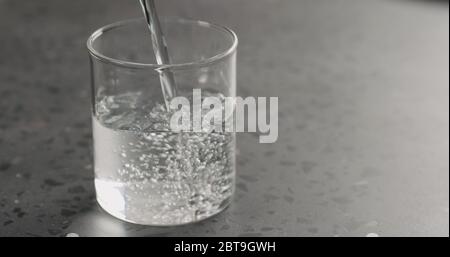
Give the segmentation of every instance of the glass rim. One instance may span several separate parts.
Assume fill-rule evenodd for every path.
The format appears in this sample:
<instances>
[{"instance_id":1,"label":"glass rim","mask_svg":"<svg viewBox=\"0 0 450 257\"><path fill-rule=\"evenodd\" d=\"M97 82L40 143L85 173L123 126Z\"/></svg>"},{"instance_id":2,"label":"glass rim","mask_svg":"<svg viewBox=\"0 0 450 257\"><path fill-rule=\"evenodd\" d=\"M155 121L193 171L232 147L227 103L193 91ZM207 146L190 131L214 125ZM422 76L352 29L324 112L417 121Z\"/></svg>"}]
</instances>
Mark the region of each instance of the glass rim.
<instances>
[{"instance_id":1,"label":"glass rim","mask_svg":"<svg viewBox=\"0 0 450 257\"><path fill-rule=\"evenodd\" d=\"M212 28L231 37L232 43L230 47L209 58L198 61L174 64L163 64L163 65L152 63L146 63L127 61L114 58L105 55L96 50L93 45L96 39L97 39L105 33L115 28L136 22L142 21L146 20L143 18L138 18L123 20L106 25L93 32L87 41L87 47L90 54L98 60L114 64L120 66L132 68L150 68L159 70L176 68L177 69L201 67L213 64L227 57L236 51L238 44L238 38L235 32L227 27L208 22L175 17L162 17L162 19L183 23L194 23L200 26Z\"/></svg>"}]
</instances>

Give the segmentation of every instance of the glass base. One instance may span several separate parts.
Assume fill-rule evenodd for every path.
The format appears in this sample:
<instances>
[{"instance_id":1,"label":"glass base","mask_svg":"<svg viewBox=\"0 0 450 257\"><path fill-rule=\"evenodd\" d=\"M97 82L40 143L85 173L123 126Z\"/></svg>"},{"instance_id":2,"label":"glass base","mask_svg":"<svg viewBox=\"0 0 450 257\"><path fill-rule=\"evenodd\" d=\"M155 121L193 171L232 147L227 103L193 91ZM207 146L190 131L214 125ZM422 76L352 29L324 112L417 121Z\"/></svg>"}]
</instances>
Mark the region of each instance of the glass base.
<instances>
[{"instance_id":1,"label":"glass base","mask_svg":"<svg viewBox=\"0 0 450 257\"><path fill-rule=\"evenodd\" d=\"M97 201L101 208L114 217L127 222L140 225L159 226L171 226L184 225L198 222L209 218L218 214L224 210L230 205L232 199L232 195L220 203L221 204L215 208L209 208L206 210L193 210L186 208L180 208L177 210L171 210L165 211L160 209L150 208L145 204L141 205L125 206L122 201L115 198L114 205L107 199L102 199L101 194L99 194L97 189Z\"/></svg>"}]
</instances>

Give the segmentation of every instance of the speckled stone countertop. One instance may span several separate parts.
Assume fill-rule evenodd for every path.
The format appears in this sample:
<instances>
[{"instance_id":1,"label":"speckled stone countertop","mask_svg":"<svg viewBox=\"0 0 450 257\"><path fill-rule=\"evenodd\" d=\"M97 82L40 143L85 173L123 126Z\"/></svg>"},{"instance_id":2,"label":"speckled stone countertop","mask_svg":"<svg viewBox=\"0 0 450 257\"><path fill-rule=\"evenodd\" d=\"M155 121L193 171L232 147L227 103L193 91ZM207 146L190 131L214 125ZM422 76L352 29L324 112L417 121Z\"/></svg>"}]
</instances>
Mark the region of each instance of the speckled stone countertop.
<instances>
[{"instance_id":1,"label":"speckled stone countertop","mask_svg":"<svg viewBox=\"0 0 450 257\"><path fill-rule=\"evenodd\" d=\"M63 236L71 232L83 236L150 236L155 235L206 236L365 236L372 233L382 236L449 236L449 10L447 1L391 0L170 0L160 1L161 13L208 20L229 26L239 34L238 80L239 94L243 96L278 96L280 100L280 135L277 144L259 145L257 135L239 134L238 139L238 169L237 191L232 206L221 214L198 224L169 228L144 227L120 222L101 211L95 202L93 181L90 116L89 109L89 67L85 40L96 28L114 21L141 15L137 1L107 0L81 0L73 1L51 0L30 1L0 0L0 236Z\"/></svg>"}]
</instances>

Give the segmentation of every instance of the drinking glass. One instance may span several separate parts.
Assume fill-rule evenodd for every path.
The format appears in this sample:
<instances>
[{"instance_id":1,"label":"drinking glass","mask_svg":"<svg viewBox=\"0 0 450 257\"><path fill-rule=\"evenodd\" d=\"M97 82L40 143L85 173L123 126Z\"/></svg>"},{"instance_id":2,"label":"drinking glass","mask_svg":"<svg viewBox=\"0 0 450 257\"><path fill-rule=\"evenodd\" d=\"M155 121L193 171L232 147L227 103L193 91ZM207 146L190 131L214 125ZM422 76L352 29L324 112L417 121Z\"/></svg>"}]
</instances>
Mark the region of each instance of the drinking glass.
<instances>
[{"instance_id":1,"label":"drinking glass","mask_svg":"<svg viewBox=\"0 0 450 257\"><path fill-rule=\"evenodd\" d=\"M234 97L236 93L236 59L237 37L230 29L202 21L196 21L173 18L162 18L161 23L171 63L158 66L152 47L151 35L144 19L137 19L119 22L104 27L94 32L88 40L87 45L90 55L92 90L92 113L94 152L95 184L97 200L101 207L113 216L132 223L150 225L176 225L194 222L207 218L220 212L228 206L234 193L235 175L235 134L230 132L193 132L189 131L177 132L170 129L169 122L172 113L167 107L161 86L161 75L168 72L172 73L176 83L176 95L192 99L193 89L201 89L202 96L215 96L221 98Z\"/></svg>"}]
</instances>

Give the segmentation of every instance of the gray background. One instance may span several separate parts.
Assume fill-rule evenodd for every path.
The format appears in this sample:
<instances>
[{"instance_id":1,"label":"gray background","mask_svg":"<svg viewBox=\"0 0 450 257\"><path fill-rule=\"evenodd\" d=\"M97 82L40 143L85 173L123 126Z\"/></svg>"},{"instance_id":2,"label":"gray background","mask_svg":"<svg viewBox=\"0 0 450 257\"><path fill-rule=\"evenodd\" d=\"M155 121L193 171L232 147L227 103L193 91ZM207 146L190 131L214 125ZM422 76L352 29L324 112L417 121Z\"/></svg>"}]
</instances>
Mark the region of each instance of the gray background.
<instances>
[{"instance_id":1,"label":"gray background","mask_svg":"<svg viewBox=\"0 0 450 257\"><path fill-rule=\"evenodd\" d=\"M233 28L239 36L238 80L239 94L243 96L278 96L280 100L280 135L277 144L260 145L256 134L242 134L238 135L238 173L237 190L233 205L220 215L197 224L172 228L154 228L127 224L110 217L97 207L94 196L89 103L89 68L85 40L96 28L115 21L140 15L137 1L109 0L82 0L72 1L50 0L0 0L0 236L62 236L70 232L85 236L144 236L155 235L220 236L364 236L372 232L382 236L449 236L449 230L449 58L449 10L447 1L379 0L162 0L158 3L161 13L213 21Z\"/></svg>"}]
</instances>

